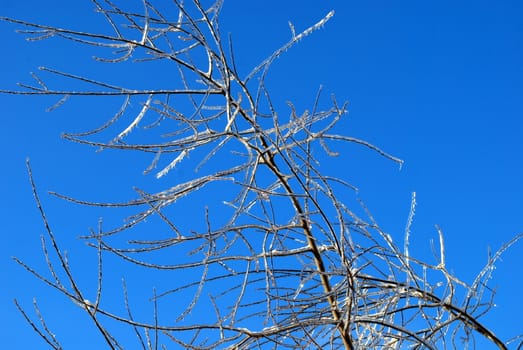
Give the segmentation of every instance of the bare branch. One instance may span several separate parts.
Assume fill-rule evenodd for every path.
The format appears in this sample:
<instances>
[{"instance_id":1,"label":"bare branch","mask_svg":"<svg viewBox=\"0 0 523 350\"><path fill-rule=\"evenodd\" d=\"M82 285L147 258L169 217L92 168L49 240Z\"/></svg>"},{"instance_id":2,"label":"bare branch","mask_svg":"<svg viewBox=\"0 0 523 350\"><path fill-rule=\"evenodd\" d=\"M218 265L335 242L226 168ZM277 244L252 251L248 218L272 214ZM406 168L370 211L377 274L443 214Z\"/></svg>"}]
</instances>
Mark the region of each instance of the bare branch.
<instances>
[{"instance_id":1,"label":"bare branch","mask_svg":"<svg viewBox=\"0 0 523 350\"><path fill-rule=\"evenodd\" d=\"M403 161L369 142L342 133L338 124L347 114L347 103L339 103L334 97L325 104L321 89L306 111L289 101L287 110L278 110L264 82L271 64L287 50L333 18L334 10L299 34L289 21L291 39L255 67L244 79L238 76L231 38L227 44L220 32L219 19L222 1L177 0L168 3L142 0L142 10L129 10L110 0L92 0L96 10L107 22L107 33L72 30L6 18L1 19L24 27L29 40L43 40L53 36L95 49L97 64L130 64L169 64L170 88L129 89L112 82L110 74L100 79L43 67L42 77L32 74L36 86L20 84L22 90L0 90L3 94L62 96L61 100L48 110L60 107L67 98L78 96L101 98L124 96L122 105L102 125L85 132L62 134L65 139L98 148L141 152L152 159L144 174L154 173L130 198L102 201L78 199L54 192L50 193L73 204L98 207L123 220L105 220L81 237L97 256L91 267L97 288L85 289L53 231L41 203L29 162L27 166L34 199L47 232L41 246L48 270L43 274L18 258L14 260L40 281L83 309L93 328L111 349L131 348L156 349L173 345L190 349L313 348L349 349L455 348L458 338L471 345L478 334L501 350L508 346L478 319L493 306L493 291L486 286L495 265L503 252L523 237L521 233L491 257L470 286L462 281L446 268L443 232L437 227L439 250L434 263L418 258L410 243L417 198L413 192L402 247L394 239L397 235L384 231L358 196L358 189L345 179L326 174L319 164L339 155L334 143L357 144L401 166ZM38 326L15 301L17 307L33 330L53 349L62 349L35 303ZM129 273L123 281L122 309L110 301L114 300L107 271L114 266ZM156 284L137 283L142 290L128 289L126 281L135 278L135 269L155 275ZM87 87L52 89L48 78ZM128 328L132 338L121 336L114 326ZM144 303L134 298L152 291L154 295ZM158 179L172 183L164 189L157 189ZM83 297L96 291L94 303ZM259 81L253 90L250 80L256 76ZM184 180L177 179L177 170L184 171Z\"/></svg>"}]
</instances>

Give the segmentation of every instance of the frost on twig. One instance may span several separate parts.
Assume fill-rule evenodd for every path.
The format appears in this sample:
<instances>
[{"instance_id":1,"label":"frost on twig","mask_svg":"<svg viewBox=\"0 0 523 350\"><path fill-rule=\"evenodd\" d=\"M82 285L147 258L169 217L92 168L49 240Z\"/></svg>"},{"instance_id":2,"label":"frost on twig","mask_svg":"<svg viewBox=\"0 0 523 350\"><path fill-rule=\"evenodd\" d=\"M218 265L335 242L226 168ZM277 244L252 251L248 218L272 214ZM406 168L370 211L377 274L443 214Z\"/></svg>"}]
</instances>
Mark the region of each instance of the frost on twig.
<instances>
[{"instance_id":1,"label":"frost on twig","mask_svg":"<svg viewBox=\"0 0 523 350\"><path fill-rule=\"evenodd\" d=\"M446 266L443 234L438 226L439 250L435 262L418 259L411 243L417 194L413 192L402 247L395 240L396 234L383 231L358 196L358 191L341 171L337 176L325 173L321 165L343 156L342 144L354 144L401 166L403 161L367 141L345 134L337 123L345 118L348 105L333 98L325 104L320 92L310 104L288 102L288 109L280 110L263 82L273 61L305 37L324 26L334 16L334 10L301 33L290 22L291 39L255 67L244 79L239 76L232 46L221 35L218 21L222 2L184 1L142 1L143 10L127 9L128 2L92 0L97 11L109 24L98 32L85 32L2 18L27 29L22 33L37 41L53 36L95 49L98 64L127 65L168 75L169 88L156 87L153 73L146 89L125 87L111 81L111 73L99 80L44 67L41 74L85 85L86 89L52 89L42 76L32 75L37 84L1 93L59 96L63 98L52 109L82 96L98 100L118 97L122 100L104 123L85 132L65 133L63 138L103 150L110 149L145 154L151 161L143 184L134 188L135 197L101 203L50 192L68 202L106 210L112 222L81 236L96 253L94 270L96 288L79 277L49 223L39 199L30 167L28 168L36 202L47 231L41 245L48 272L42 273L16 258L24 269L83 309L92 326L88 334L97 334L110 349L175 347L193 349L311 348L332 349L431 349L460 348L474 343L474 337L482 337L501 350L508 346L479 320L493 305L493 293L486 284L501 253L523 236L519 236L493 256L470 286L452 274ZM37 323L19 306L26 321L50 347L61 348L36 306ZM122 291L111 287L115 273L126 274ZM135 299L152 290L154 295L143 302ZM252 89L249 80L258 77L257 89ZM84 297L97 291L94 303Z\"/></svg>"}]
</instances>

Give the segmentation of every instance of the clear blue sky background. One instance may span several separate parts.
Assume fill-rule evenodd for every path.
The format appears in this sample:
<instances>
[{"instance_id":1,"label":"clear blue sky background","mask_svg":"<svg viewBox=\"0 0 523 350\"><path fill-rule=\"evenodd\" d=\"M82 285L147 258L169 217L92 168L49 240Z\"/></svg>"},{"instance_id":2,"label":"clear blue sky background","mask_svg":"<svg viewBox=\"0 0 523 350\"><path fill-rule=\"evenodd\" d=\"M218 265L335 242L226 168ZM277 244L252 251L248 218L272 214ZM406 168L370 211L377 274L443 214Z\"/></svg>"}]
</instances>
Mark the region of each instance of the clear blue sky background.
<instances>
[{"instance_id":1,"label":"clear blue sky background","mask_svg":"<svg viewBox=\"0 0 523 350\"><path fill-rule=\"evenodd\" d=\"M370 152L353 147L344 148L343 166L338 166L339 175L354 184L380 224L397 239L401 241L409 209L411 192L417 191L418 206L412 236L412 255L431 258L430 240L437 238L434 224L439 224L446 235L448 264L457 275L470 282L486 262L488 246L495 250L523 229L523 2L517 0L497 1L334 1L225 1L222 17L222 33L232 32L240 71L246 72L290 38L289 19L299 31L316 22L333 8L336 12L334 18L321 30L308 37L275 62L268 79L269 87L280 104L289 99L302 108L308 109L321 83L326 97L331 93L350 103L346 134L368 140L406 161L403 170ZM24 349L42 345L13 307L12 300L15 296L29 308L34 295L59 326L56 333L72 348L80 349L82 314L19 268L9 258L15 255L38 267L45 267L41 258L39 236L44 232L32 199L24 163L27 156L31 158L37 182L42 193L52 190L95 200L132 196L131 185L156 180L151 176L144 179L141 173L148 163L144 160L109 152L96 153L91 148L65 142L59 137L62 131L81 131L94 127L113 113L114 108L99 116L83 113L82 104L106 103L82 99L51 113L43 111L57 100L51 99L0 95L0 136L2 163L0 179L1 216L3 244L0 248L0 331L3 347ZM95 66L88 63L89 51L57 40L29 43L15 33L16 26L0 23L2 50L0 57L0 89L11 89L17 81L30 82L29 72L43 65L80 74L88 74ZM497 267L491 284L498 289L495 309L484 320L503 340L523 332L523 271L523 245L519 244L507 253ZM96 29L101 22L89 1L28 1L1 0L0 15L79 29ZM72 256L84 254L74 238L96 223L99 212L70 206L52 198L44 197L52 222ZM168 72L136 72L136 81L154 87L154 76ZM55 87L66 86L64 82L53 82Z\"/></svg>"}]
</instances>

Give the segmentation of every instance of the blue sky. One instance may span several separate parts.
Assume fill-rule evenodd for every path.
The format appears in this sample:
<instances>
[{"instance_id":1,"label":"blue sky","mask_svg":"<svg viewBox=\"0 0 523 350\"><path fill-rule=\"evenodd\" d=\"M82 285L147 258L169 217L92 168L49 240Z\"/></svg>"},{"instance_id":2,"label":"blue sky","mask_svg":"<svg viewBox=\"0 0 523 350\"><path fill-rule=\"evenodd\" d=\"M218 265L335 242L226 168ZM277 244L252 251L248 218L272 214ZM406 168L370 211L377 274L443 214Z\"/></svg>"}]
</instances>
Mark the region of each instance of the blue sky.
<instances>
[{"instance_id":1,"label":"blue sky","mask_svg":"<svg viewBox=\"0 0 523 350\"><path fill-rule=\"evenodd\" d=\"M469 282L486 262L488 246L495 250L523 229L523 4L519 1L384 1L224 1L221 31L232 34L239 69L245 73L290 38L289 20L299 31L316 22L332 9L337 12L324 28L312 34L274 62L267 81L278 106L290 99L301 109L309 108L321 84L326 98L332 93L340 100L349 100L349 116L343 125L346 134L370 141L406 162L401 170L393 163L358 147L345 147L339 165L329 169L359 188L360 194L379 223L397 239L401 239L409 211L411 192L416 191L418 204L412 234L411 250L415 256L431 258L430 240L437 238L434 224L439 224L445 233L448 264L456 274ZM46 267L39 256L42 227L33 202L24 163L26 156L31 158L36 179L42 193L50 190L97 199L110 199L114 192L119 196L131 196L133 184L156 180L142 176L147 160L113 152L96 153L91 148L67 142L59 137L62 132L86 130L99 124L107 116L86 114L82 106L106 103L86 99L69 103L51 113L44 112L56 99L0 95L2 107L0 137L3 162L0 185L4 244L0 250L0 267L3 283L0 289L0 311L4 316L0 322L0 331L10 348L28 348L39 341L15 310L11 301L16 295L27 308L35 295L47 310L61 310L70 317L81 319L81 315L13 263L10 257L15 255L38 267ZM14 89L16 82L31 82L30 73L42 65L87 75L93 67L86 59L92 55L88 50L56 40L29 43L13 31L19 27L0 22L4 52L0 57L0 89ZM496 307L485 320L503 340L522 332L523 303L520 294L523 289L522 243L512 248L498 265L491 284L497 288ZM95 30L101 23L89 1L3 1L0 15L78 29L89 28ZM43 196L55 230L62 236L71 256L85 254L73 239L95 223L100 213L93 209L86 210ZM136 82L154 86L151 75L156 77L160 72L138 71L134 77ZM107 101L109 117L116 104ZM65 81L56 81L55 86L67 86Z\"/></svg>"}]
</instances>

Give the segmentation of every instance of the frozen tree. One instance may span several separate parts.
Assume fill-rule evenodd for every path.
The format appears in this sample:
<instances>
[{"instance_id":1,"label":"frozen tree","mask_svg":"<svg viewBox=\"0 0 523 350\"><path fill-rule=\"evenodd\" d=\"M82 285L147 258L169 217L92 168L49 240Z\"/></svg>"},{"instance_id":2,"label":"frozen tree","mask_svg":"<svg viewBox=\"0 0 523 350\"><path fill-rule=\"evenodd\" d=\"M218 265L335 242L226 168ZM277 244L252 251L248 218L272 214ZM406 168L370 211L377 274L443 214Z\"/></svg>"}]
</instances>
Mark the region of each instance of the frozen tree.
<instances>
[{"instance_id":1,"label":"frozen tree","mask_svg":"<svg viewBox=\"0 0 523 350\"><path fill-rule=\"evenodd\" d=\"M113 83L110 78L98 79L45 67L40 68L46 78L34 75L35 85L20 84L21 89L1 93L56 96L58 101L52 109L77 96L88 96L94 100L120 97L122 105L107 122L87 132L63 134L66 139L102 150L112 149L150 154L151 164L145 171L151 182L183 167L191 177L155 193L135 187L136 197L122 202L95 203L54 193L65 200L83 205L106 207L110 216L125 214L125 224L107 228L101 223L82 238L98 256L96 294L90 301L46 217L28 164L35 198L47 231L42 250L48 265L48 272L39 272L21 260L15 260L36 277L85 310L95 329L111 349L136 348L240 349L261 348L390 349L435 349L473 347L475 337L482 337L502 350L508 345L478 320L492 307L493 292L486 286L497 259L520 235L492 256L471 285L463 282L447 270L443 235L439 229L438 256L421 261L409 253L409 235L417 199L413 195L408 223L401 244L381 229L361 202L344 200L357 197L354 189L340 173L335 177L322 172L316 157L329 157L335 161L336 145L342 142L356 144L401 165L402 161L366 141L338 133L336 126L346 113L347 104L322 96L321 89L308 110L300 111L290 102L287 110L277 110L264 83L272 62L293 46L327 24L334 15L333 10L304 31L297 31L291 23L288 42L244 75L236 67L233 41L219 30L220 1L176 0L171 2L144 0L141 12L125 9L130 4L101 0L91 0L108 25L98 31L77 31L9 18L1 19L16 24L29 41L57 38L73 41L92 48L96 60L114 65L131 64L139 70L162 63L174 80L171 88L133 89ZM118 293L125 310L106 300L114 300L114 290L107 290L104 271L114 267L144 270L162 277L160 286L142 286L151 297L147 305L134 303L125 282ZM17 302L17 307L40 337L52 348L60 349L60 329L51 329L35 302L35 317ZM73 88L53 89L45 79L68 78ZM190 204L199 219L177 217L176 209Z\"/></svg>"}]
</instances>

